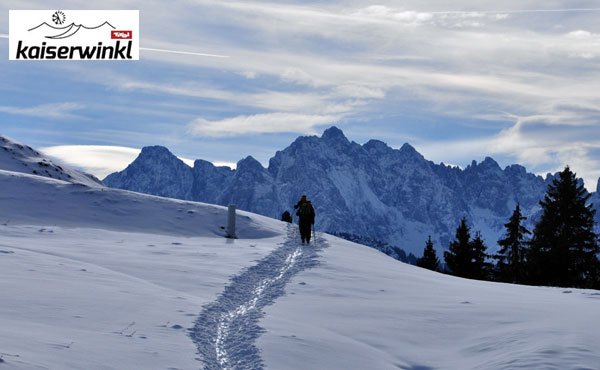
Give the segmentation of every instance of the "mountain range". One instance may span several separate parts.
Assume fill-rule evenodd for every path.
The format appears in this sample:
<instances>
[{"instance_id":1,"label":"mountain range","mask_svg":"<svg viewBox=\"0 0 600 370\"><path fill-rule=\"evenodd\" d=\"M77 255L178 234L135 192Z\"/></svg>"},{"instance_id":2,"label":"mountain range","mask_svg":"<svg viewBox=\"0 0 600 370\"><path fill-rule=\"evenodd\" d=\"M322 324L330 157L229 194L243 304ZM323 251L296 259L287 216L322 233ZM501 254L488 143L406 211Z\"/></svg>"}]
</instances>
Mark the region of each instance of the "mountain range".
<instances>
[{"instance_id":1,"label":"mountain range","mask_svg":"<svg viewBox=\"0 0 600 370\"><path fill-rule=\"evenodd\" d=\"M196 160L193 167L188 166L163 146L144 147L139 155L125 170L108 175L103 181L106 186L156 195L225 205L234 204L241 209L276 218L285 210L291 210L300 195L307 194L315 206L317 214L316 228L324 231L357 235L385 242L420 256L427 236L431 235L439 252L447 247L461 218L466 217L474 231L480 231L492 251L496 248L496 242L503 234L503 227L518 201L531 229L539 211L539 203L554 175L549 174L544 177L530 173L523 166L515 164L502 168L489 156L479 163L474 161L464 169L427 160L408 143L397 150L378 140L371 140L362 145L348 140L340 129L331 126L320 136L300 136L286 149L276 152L266 169L257 160L250 156L238 161L236 169L215 166L208 161ZM596 192L592 197L596 204L600 203Z\"/></svg>"}]
</instances>

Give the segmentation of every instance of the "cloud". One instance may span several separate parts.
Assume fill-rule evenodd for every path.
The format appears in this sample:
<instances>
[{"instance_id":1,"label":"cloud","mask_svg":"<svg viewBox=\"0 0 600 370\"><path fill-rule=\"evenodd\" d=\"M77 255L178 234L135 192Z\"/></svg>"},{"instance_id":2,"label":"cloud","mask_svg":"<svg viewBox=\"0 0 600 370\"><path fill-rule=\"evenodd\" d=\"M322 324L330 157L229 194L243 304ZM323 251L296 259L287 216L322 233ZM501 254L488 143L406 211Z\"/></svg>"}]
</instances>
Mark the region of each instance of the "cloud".
<instances>
[{"instance_id":1,"label":"cloud","mask_svg":"<svg viewBox=\"0 0 600 370\"><path fill-rule=\"evenodd\" d=\"M123 100L119 117L131 101L156 102L179 102L187 106L183 109L160 107L166 113L172 112L171 121L186 125L193 117L202 116L188 126L195 134L211 136L248 135L265 132L311 132L320 124L342 119L344 124L354 128L364 122L377 121L399 135L414 135L423 141L414 144L438 148L440 161L463 163L454 156L482 157L488 154L505 155L539 169L560 169L564 161L575 162L587 179L596 176L600 165L593 154L598 133L592 129L599 121L600 91L599 37L597 33L597 9L572 9L566 0L553 1L554 9L534 9L539 2L507 0L500 11L485 3L460 0L452 3L453 9L443 9L444 3L407 0L400 5L389 2L368 6L359 2L283 2L195 0L173 4L165 14L163 5L135 0L128 4L142 10L145 25L142 45L147 48L229 56L225 58L204 58L193 55L147 51L136 65L86 66L76 74L64 73L75 82L87 81ZM435 133L403 128L411 121L430 121L435 119L443 121ZM473 122L468 131L460 131L463 121ZM43 2L18 3L34 9ZM294 126L285 129L282 124L284 115ZM487 125L502 121L493 131ZM561 147L557 142L565 138L569 140ZM445 141L434 139L444 135L450 138ZM118 5L117 0L110 0L108 4ZM458 140L459 134L471 139ZM66 68L62 65L45 68ZM391 134L385 130L381 137Z\"/></svg>"},{"instance_id":2,"label":"cloud","mask_svg":"<svg viewBox=\"0 0 600 370\"><path fill-rule=\"evenodd\" d=\"M543 117L525 117L518 119L513 126L501 132L489 142L489 150L496 153L508 154L515 158L519 163L536 168L541 169L545 172L555 172L563 169L565 165L569 165L579 176L583 177L588 190L595 191L596 182L600 174L600 159L592 155L593 151L600 150L600 142L587 140L587 137L600 137L600 128L595 125L585 125L576 127L572 125L550 123Z\"/></svg>"},{"instance_id":3,"label":"cloud","mask_svg":"<svg viewBox=\"0 0 600 370\"><path fill-rule=\"evenodd\" d=\"M35 117L40 117L54 119L67 119L82 118L73 114L73 111L81 110L85 108L82 104L67 102L65 103L59 103L45 104L29 107L0 106L0 112L16 115L21 115Z\"/></svg>"},{"instance_id":4,"label":"cloud","mask_svg":"<svg viewBox=\"0 0 600 370\"><path fill-rule=\"evenodd\" d=\"M277 112L251 115L243 115L225 119L212 121L202 118L198 118L189 124L189 130L192 134L200 136L211 136L215 137L224 136L235 136L249 134L278 133L315 133L315 126L331 124L337 120L336 116L328 115L313 115L286 113Z\"/></svg>"},{"instance_id":5,"label":"cloud","mask_svg":"<svg viewBox=\"0 0 600 370\"><path fill-rule=\"evenodd\" d=\"M322 85L322 82L320 82L312 76L301 69L296 67L288 67L283 70L281 77L284 81L301 84L307 85L315 87Z\"/></svg>"},{"instance_id":6,"label":"cloud","mask_svg":"<svg viewBox=\"0 0 600 370\"><path fill-rule=\"evenodd\" d=\"M335 91L342 96L347 97L359 98L370 99L383 99L385 96L385 92L383 88L372 87L367 85L353 84L344 84L335 87Z\"/></svg>"},{"instance_id":7,"label":"cloud","mask_svg":"<svg viewBox=\"0 0 600 370\"><path fill-rule=\"evenodd\" d=\"M588 39L592 37L593 35L591 32L583 30L575 30L577 31L572 31L566 34L567 37L575 39Z\"/></svg>"},{"instance_id":8,"label":"cloud","mask_svg":"<svg viewBox=\"0 0 600 370\"><path fill-rule=\"evenodd\" d=\"M584 125L563 124L557 117L529 116L520 117L512 116L516 120L514 124L496 134L488 136L459 140L444 140L433 142L424 142L416 146L427 157L437 161L465 163L474 158L481 158L485 155L503 156L505 164L518 163L539 174L554 173L563 169L565 165L569 165L583 179L588 190L595 191L598 178L600 177L600 158L591 154L600 150L600 142L593 140L588 140L588 137L600 137L600 126L583 124Z\"/></svg>"},{"instance_id":9,"label":"cloud","mask_svg":"<svg viewBox=\"0 0 600 370\"><path fill-rule=\"evenodd\" d=\"M371 5L351 13L355 18L355 20L366 19L376 20L377 19L403 23L403 24L415 26L431 21L434 17L432 13L407 10L398 10L382 5Z\"/></svg>"},{"instance_id":10,"label":"cloud","mask_svg":"<svg viewBox=\"0 0 600 370\"><path fill-rule=\"evenodd\" d=\"M254 79L258 77L258 73L257 73L253 71L243 71L239 73L239 74L250 80Z\"/></svg>"},{"instance_id":11,"label":"cloud","mask_svg":"<svg viewBox=\"0 0 600 370\"><path fill-rule=\"evenodd\" d=\"M108 174L125 169L140 153L141 149L127 147L113 146L81 145L63 145L40 148L41 152L66 164L92 174L101 179L105 178ZM185 158L178 157L183 161L190 166L193 166L193 160Z\"/></svg>"}]
</instances>

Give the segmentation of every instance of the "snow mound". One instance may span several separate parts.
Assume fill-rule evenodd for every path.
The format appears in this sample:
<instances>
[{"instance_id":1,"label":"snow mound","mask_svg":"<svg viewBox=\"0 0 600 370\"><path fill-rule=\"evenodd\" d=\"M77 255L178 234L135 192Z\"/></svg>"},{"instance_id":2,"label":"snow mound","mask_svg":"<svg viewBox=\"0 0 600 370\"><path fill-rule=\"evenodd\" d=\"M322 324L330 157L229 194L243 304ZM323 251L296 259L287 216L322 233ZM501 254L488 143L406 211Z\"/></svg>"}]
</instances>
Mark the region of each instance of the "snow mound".
<instances>
[{"instance_id":1,"label":"snow mound","mask_svg":"<svg viewBox=\"0 0 600 370\"><path fill-rule=\"evenodd\" d=\"M74 183L38 176L0 170L0 187L3 191L0 195L0 223L7 224L48 225L66 227L83 227L109 230L185 236L225 236L224 224L226 225L227 211L225 207L159 197L102 187L91 187L78 183ZM237 237L246 239L265 238L284 233L282 222L245 212L238 212L237 223Z\"/></svg>"},{"instance_id":2,"label":"snow mound","mask_svg":"<svg viewBox=\"0 0 600 370\"><path fill-rule=\"evenodd\" d=\"M29 146L15 142L5 137L0 135L0 169L29 174L62 180L73 183L83 184L92 187L98 187L103 186L102 182L94 176L53 163L50 159L46 158L39 152Z\"/></svg>"}]
</instances>

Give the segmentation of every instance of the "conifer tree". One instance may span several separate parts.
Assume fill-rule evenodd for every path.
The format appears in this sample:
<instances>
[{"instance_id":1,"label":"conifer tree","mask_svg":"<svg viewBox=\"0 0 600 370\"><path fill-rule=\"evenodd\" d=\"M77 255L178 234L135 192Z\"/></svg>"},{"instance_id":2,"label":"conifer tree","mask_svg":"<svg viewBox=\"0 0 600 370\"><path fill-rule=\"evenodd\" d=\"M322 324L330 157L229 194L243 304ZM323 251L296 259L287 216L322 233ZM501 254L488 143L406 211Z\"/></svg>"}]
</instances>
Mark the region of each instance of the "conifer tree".
<instances>
[{"instance_id":1,"label":"conifer tree","mask_svg":"<svg viewBox=\"0 0 600 370\"><path fill-rule=\"evenodd\" d=\"M528 218L522 215L519 204L517 204L515 209L508 222L504 226L506 229L506 233L503 239L498 240L498 245L501 247L497 254L492 257L497 260L495 268L496 277L500 281L514 283L523 283L525 275L525 269L526 235L531 234L531 232L521 224Z\"/></svg>"},{"instance_id":2,"label":"conifer tree","mask_svg":"<svg viewBox=\"0 0 600 370\"><path fill-rule=\"evenodd\" d=\"M470 242L470 230L464 217L463 217L459 225L456 230L455 240L450 243L449 250L444 252L444 257L448 271L450 274L462 277L469 277L470 273L473 255Z\"/></svg>"},{"instance_id":3,"label":"conifer tree","mask_svg":"<svg viewBox=\"0 0 600 370\"><path fill-rule=\"evenodd\" d=\"M570 287L597 287L600 280L599 275L600 268L597 256L600 251L598 244L598 237L593 230L595 211L590 204L586 204L590 196L571 170L568 165L548 187L546 195L540 203L542 210L542 215L534 230L529 257L528 269L531 271L530 282L536 284Z\"/></svg>"},{"instance_id":4,"label":"conifer tree","mask_svg":"<svg viewBox=\"0 0 600 370\"><path fill-rule=\"evenodd\" d=\"M479 231L477 231L474 239L470 243L470 245L472 256L469 272L467 277L475 279L486 280L490 278L491 264L485 261L488 256L486 253L487 247Z\"/></svg>"},{"instance_id":5,"label":"conifer tree","mask_svg":"<svg viewBox=\"0 0 600 370\"><path fill-rule=\"evenodd\" d=\"M434 247L430 235L427 241L424 250L423 255L424 256L417 261L417 266L435 271L439 271L439 260L436 254L436 251Z\"/></svg>"}]
</instances>

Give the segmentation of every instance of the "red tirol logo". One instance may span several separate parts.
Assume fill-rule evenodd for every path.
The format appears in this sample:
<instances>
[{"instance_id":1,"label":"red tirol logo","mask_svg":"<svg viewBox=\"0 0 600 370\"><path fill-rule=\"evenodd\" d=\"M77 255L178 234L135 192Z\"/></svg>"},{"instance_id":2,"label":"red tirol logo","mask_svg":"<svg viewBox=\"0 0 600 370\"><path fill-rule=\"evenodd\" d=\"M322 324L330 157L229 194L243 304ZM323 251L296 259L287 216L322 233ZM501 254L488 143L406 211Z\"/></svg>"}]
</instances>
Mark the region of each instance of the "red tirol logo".
<instances>
[{"instance_id":1,"label":"red tirol logo","mask_svg":"<svg viewBox=\"0 0 600 370\"><path fill-rule=\"evenodd\" d=\"M111 33L111 39L132 39L132 31L130 30L112 30Z\"/></svg>"}]
</instances>

